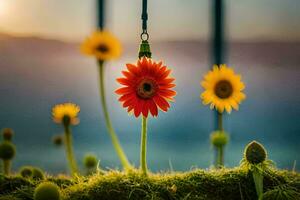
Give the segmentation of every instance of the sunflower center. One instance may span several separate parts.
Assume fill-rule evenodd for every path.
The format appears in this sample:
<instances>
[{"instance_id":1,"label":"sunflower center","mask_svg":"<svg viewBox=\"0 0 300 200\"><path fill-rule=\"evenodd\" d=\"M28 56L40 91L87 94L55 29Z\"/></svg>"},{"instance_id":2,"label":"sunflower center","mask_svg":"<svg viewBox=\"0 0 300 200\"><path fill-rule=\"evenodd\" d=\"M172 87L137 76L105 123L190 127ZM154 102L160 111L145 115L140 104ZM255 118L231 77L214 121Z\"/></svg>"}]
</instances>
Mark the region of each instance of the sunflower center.
<instances>
[{"instance_id":1,"label":"sunflower center","mask_svg":"<svg viewBox=\"0 0 300 200\"><path fill-rule=\"evenodd\" d=\"M233 91L233 89L232 85L229 81L225 80L220 80L222 81L219 81L216 85L214 89L216 96L217 96L222 99L224 99L228 98L232 95Z\"/></svg>"},{"instance_id":2,"label":"sunflower center","mask_svg":"<svg viewBox=\"0 0 300 200\"><path fill-rule=\"evenodd\" d=\"M101 44L97 46L96 50L102 53L105 53L109 51L109 50L108 46L104 44Z\"/></svg>"},{"instance_id":3,"label":"sunflower center","mask_svg":"<svg viewBox=\"0 0 300 200\"><path fill-rule=\"evenodd\" d=\"M137 94L140 98L147 99L148 99L154 96L156 92L157 88L157 86L155 82L153 80L149 79L145 79L141 81L138 85L137 90Z\"/></svg>"}]
</instances>

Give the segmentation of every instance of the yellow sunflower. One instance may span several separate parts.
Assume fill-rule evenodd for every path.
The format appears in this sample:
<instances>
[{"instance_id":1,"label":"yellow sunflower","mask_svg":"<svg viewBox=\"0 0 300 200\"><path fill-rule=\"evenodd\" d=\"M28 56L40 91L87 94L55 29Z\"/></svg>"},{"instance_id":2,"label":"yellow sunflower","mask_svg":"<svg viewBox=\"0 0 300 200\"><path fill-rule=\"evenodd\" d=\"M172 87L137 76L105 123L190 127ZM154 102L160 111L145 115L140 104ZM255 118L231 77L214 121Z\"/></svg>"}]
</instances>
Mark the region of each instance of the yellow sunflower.
<instances>
[{"instance_id":1,"label":"yellow sunflower","mask_svg":"<svg viewBox=\"0 0 300 200\"><path fill-rule=\"evenodd\" d=\"M78 105L71 103L63 103L65 104L61 104L55 105L52 109L52 111L53 121L57 123L65 123L75 125L79 123L79 118L78 120L77 116L80 111L80 107Z\"/></svg>"},{"instance_id":2,"label":"yellow sunflower","mask_svg":"<svg viewBox=\"0 0 300 200\"><path fill-rule=\"evenodd\" d=\"M82 53L86 54L87 55L95 56L97 59L102 61L106 60L110 60L119 57L121 53L121 45L118 39L108 31L96 31L82 43L81 48Z\"/></svg>"},{"instance_id":3,"label":"yellow sunflower","mask_svg":"<svg viewBox=\"0 0 300 200\"><path fill-rule=\"evenodd\" d=\"M224 109L230 114L233 107L237 111L240 103L247 97L243 92L245 85L241 80L241 76L236 74L233 70L225 65L220 65L219 68L216 64L212 70L207 73L204 77L204 79L201 83L202 87L206 90L200 95L204 105L210 104L210 109L217 108L218 112L223 113Z\"/></svg>"}]
</instances>

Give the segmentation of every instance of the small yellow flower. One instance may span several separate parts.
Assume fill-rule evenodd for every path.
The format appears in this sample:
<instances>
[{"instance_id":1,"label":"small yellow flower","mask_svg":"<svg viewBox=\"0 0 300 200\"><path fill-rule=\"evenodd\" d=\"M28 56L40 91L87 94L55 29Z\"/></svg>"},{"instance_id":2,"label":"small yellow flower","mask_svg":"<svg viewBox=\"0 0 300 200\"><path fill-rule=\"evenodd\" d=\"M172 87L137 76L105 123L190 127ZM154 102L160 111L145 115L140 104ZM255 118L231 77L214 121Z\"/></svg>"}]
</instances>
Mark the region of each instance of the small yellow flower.
<instances>
[{"instance_id":1,"label":"small yellow flower","mask_svg":"<svg viewBox=\"0 0 300 200\"><path fill-rule=\"evenodd\" d=\"M202 87L206 90L200 96L202 100L204 105L210 104L210 109L217 108L218 112L223 113L224 109L230 114L233 107L237 111L240 103L247 97L242 91L244 90L245 86L241 80L241 76L236 74L233 70L225 65L220 65L219 68L216 64L212 70L205 75L204 79L201 83Z\"/></svg>"},{"instance_id":2,"label":"small yellow flower","mask_svg":"<svg viewBox=\"0 0 300 200\"><path fill-rule=\"evenodd\" d=\"M80 107L78 105L71 103L63 103L65 104L61 104L55 105L52 109L52 111L53 121L57 123L67 123L63 121L67 118L69 124L75 125L79 123L79 118L78 120L77 116L80 111Z\"/></svg>"},{"instance_id":3,"label":"small yellow flower","mask_svg":"<svg viewBox=\"0 0 300 200\"><path fill-rule=\"evenodd\" d=\"M102 61L106 60L110 60L119 57L121 53L121 45L118 39L113 35L109 32L105 31L96 31L82 43L81 48L81 52L87 55L95 56L97 59Z\"/></svg>"}]
</instances>

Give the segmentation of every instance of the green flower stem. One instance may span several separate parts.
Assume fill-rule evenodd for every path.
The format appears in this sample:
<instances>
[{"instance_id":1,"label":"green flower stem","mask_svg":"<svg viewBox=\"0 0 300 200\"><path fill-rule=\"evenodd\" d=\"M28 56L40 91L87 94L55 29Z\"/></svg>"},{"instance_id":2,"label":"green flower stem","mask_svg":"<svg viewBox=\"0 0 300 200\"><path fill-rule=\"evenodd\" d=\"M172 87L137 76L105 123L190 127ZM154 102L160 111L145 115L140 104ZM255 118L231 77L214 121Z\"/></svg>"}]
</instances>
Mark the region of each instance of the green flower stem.
<instances>
[{"instance_id":1,"label":"green flower stem","mask_svg":"<svg viewBox=\"0 0 300 200\"><path fill-rule=\"evenodd\" d=\"M217 147L217 165L218 167L222 167L224 163L224 146L219 146L221 147Z\"/></svg>"},{"instance_id":2,"label":"green flower stem","mask_svg":"<svg viewBox=\"0 0 300 200\"><path fill-rule=\"evenodd\" d=\"M263 176L261 172L255 167L253 171L252 172L253 178L255 185L256 190L258 198L258 199L262 199L261 198L263 194Z\"/></svg>"},{"instance_id":3,"label":"green flower stem","mask_svg":"<svg viewBox=\"0 0 300 200\"><path fill-rule=\"evenodd\" d=\"M69 125L68 125L64 127L65 129L65 145L67 157L72 176L76 175L78 172L78 170L75 157L74 154L72 144L72 135L71 130Z\"/></svg>"},{"instance_id":4,"label":"green flower stem","mask_svg":"<svg viewBox=\"0 0 300 200\"><path fill-rule=\"evenodd\" d=\"M142 122L141 139L141 146L140 159L140 163L143 174L147 175L147 166L146 155L147 139L147 118L143 116L142 118Z\"/></svg>"},{"instance_id":5,"label":"green flower stem","mask_svg":"<svg viewBox=\"0 0 300 200\"><path fill-rule=\"evenodd\" d=\"M218 167L222 167L224 164L224 147L223 145L218 147L217 148L217 165ZM221 131L223 131L223 114L217 111L218 113L218 129Z\"/></svg>"},{"instance_id":6,"label":"green flower stem","mask_svg":"<svg viewBox=\"0 0 300 200\"><path fill-rule=\"evenodd\" d=\"M109 115L107 107L106 100L104 85L104 65L103 61L98 61L99 70L100 86L101 101L104 115L107 129L112 141L112 143L120 160L123 167L123 168L127 170L132 168L121 146L118 138L113 128Z\"/></svg>"},{"instance_id":7,"label":"green flower stem","mask_svg":"<svg viewBox=\"0 0 300 200\"><path fill-rule=\"evenodd\" d=\"M223 114L217 111L218 113L218 129L221 131L223 131Z\"/></svg>"},{"instance_id":8,"label":"green flower stem","mask_svg":"<svg viewBox=\"0 0 300 200\"><path fill-rule=\"evenodd\" d=\"M11 164L11 160L3 160L4 174L6 175L10 175Z\"/></svg>"}]
</instances>

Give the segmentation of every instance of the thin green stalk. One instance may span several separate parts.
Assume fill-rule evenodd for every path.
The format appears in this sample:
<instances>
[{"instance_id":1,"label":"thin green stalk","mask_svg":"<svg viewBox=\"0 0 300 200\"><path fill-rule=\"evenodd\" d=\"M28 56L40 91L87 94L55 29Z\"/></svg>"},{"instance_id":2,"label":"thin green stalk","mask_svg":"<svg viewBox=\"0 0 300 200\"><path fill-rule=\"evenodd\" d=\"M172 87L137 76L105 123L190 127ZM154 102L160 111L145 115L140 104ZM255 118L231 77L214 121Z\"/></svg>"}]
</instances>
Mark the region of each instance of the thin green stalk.
<instances>
[{"instance_id":1,"label":"thin green stalk","mask_svg":"<svg viewBox=\"0 0 300 200\"><path fill-rule=\"evenodd\" d=\"M143 116L142 118L142 122L141 139L141 146L140 159L140 163L143 174L147 175L147 165L146 156L147 140L147 118Z\"/></svg>"},{"instance_id":2,"label":"thin green stalk","mask_svg":"<svg viewBox=\"0 0 300 200\"><path fill-rule=\"evenodd\" d=\"M104 85L104 65L103 61L98 61L99 70L100 88L100 93L102 106L106 124L107 129L112 141L112 143L120 160L123 167L123 168L127 170L132 168L121 146L118 138L114 130L112 125L107 107L106 100Z\"/></svg>"},{"instance_id":3,"label":"thin green stalk","mask_svg":"<svg viewBox=\"0 0 300 200\"><path fill-rule=\"evenodd\" d=\"M223 114L217 111L218 113L218 129L221 131L223 131Z\"/></svg>"},{"instance_id":4,"label":"thin green stalk","mask_svg":"<svg viewBox=\"0 0 300 200\"><path fill-rule=\"evenodd\" d=\"M224 146L219 146L221 147L217 147L217 155L218 153L217 157L218 155L217 161L217 165L218 167L222 167L224 162Z\"/></svg>"},{"instance_id":5,"label":"thin green stalk","mask_svg":"<svg viewBox=\"0 0 300 200\"><path fill-rule=\"evenodd\" d=\"M256 168L255 167L252 173L254 181L257 194L258 198L258 199L262 199L261 198L263 194L263 176L261 172Z\"/></svg>"},{"instance_id":6,"label":"thin green stalk","mask_svg":"<svg viewBox=\"0 0 300 200\"><path fill-rule=\"evenodd\" d=\"M4 174L6 175L10 175L11 164L11 160L3 160Z\"/></svg>"},{"instance_id":7,"label":"thin green stalk","mask_svg":"<svg viewBox=\"0 0 300 200\"><path fill-rule=\"evenodd\" d=\"M217 165L218 167L222 167L224 164L224 146L219 146L221 147L217 147ZM217 111L218 113L218 129L221 131L223 131L223 114Z\"/></svg>"},{"instance_id":8,"label":"thin green stalk","mask_svg":"<svg viewBox=\"0 0 300 200\"><path fill-rule=\"evenodd\" d=\"M75 157L74 154L72 144L72 134L70 128L70 126L65 126L65 145L67 157L69 164L70 169L72 176L76 175L78 172L78 170Z\"/></svg>"}]
</instances>

